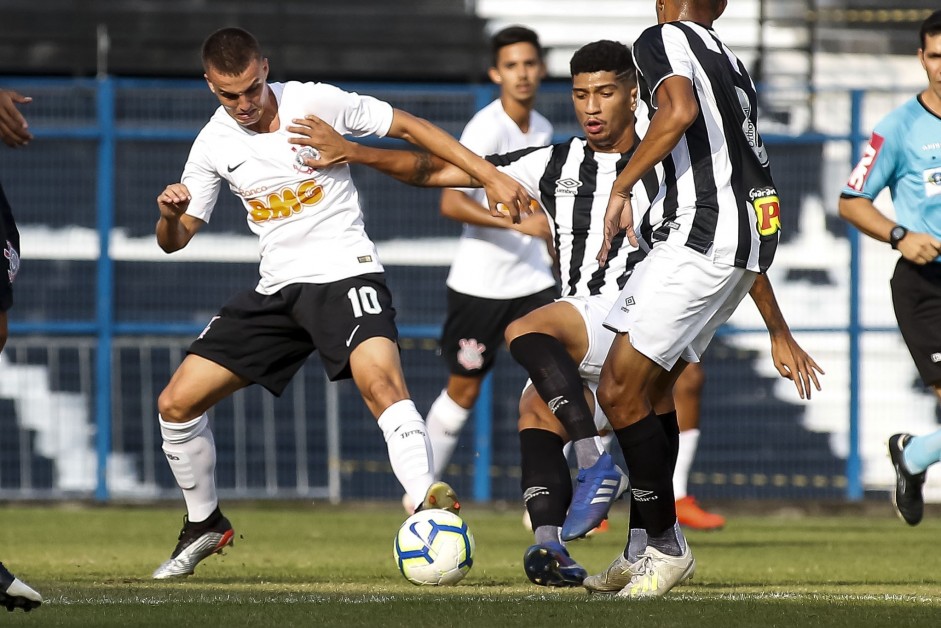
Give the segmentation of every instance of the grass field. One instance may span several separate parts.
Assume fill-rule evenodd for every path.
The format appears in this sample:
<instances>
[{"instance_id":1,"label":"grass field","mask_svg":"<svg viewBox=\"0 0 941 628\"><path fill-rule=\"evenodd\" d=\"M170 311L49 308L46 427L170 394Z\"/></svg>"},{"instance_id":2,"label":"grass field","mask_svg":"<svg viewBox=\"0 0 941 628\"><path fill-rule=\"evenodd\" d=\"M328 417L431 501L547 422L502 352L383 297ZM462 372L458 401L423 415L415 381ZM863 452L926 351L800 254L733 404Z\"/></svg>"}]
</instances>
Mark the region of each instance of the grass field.
<instances>
[{"instance_id":1,"label":"grass field","mask_svg":"<svg viewBox=\"0 0 941 628\"><path fill-rule=\"evenodd\" d=\"M0 626L384 626L539 626L630 627L703 626L931 626L941 619L941 518L933 517L911 529L889 514L889 504L884 515L733 515L722 532L687 534L699 564L694 580L660 600L633 602L588 594L582 590L549 590L531 585L520 570L521 556L531 537L521 526L519 513L465 505L465 516L478 542L474 568L463 582L451 588L419 588L408 583L398 574L391 557L392 536L404 517L393 505L231 504L225 510L236 527L236 545L223 556L209 557L187 581L155 583L148 575L172 550L181 521L182 509L139 507L41 507L6 506L0 509L0 557L11 570L42 592L47 602L33 613L0 614ZM612 514L612 532L570 545L573 553L590 572L601 571L623 547L624 510Z\"/></svg>"}]
</instances>

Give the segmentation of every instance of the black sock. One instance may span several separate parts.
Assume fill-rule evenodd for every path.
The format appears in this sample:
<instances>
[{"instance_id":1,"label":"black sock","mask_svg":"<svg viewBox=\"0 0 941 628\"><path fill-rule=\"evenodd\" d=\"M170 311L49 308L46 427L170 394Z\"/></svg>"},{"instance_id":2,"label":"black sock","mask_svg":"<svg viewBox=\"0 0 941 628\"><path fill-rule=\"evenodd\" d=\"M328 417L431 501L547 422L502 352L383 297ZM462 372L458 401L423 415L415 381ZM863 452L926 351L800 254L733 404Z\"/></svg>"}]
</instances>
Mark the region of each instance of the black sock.
<instances>
[{"instance_id":1,"label":"black sock","mask_svg":"<svg viewBox=\"0 0 941 628\"><path fill-rule=\"evenodd\" d=\"M676 464L679 450L679 437L680 431L679 429L676 410L675 410L656 416L660 421L666 434L672 450L672 470L675 471Z\"/></svg>"},{"instance_id":2,"label":"black sock","mask_svg":"<svg viewBox=\"0 0 941 628\"><path fill-rule=\"evenodd\" d=\"M565 521L566 513L572 497L572 480L568 464L563 452L563 439L551 432L539 429L524 429L519 433L521 454L521 486L524 502L531 519L533 530L545 525L561 527Z\"/></svg>"},{"instance_id":3,"label":"black sock","mask_svg":"<svg viewBox=\"0 0 941 628\"><path fill-rule=\"evenodd\" d=\"M546 334L538 333L529 333L518 337L511 342L509 349L514 359L526 369L539 395L547 404L566 430L572 441L598 436L592 412L585 398L581 376L577 365L559 340Z\"/></svg>"},{"instance_id":4,"label":"black sock","mask_svg":"<svg viewBox=\"0 0 941 628\"><path fill-rule=\"evenodd\" d=\"M615 433L623 452L631 484L632 502L636 501L637 513L642 520L649 536L657 536L672 527L676 520L676 515L672 479L674 452L660 419L652 411L648 416L638 422L623 428L616 429Z\"/></svg>"}]
</instances>

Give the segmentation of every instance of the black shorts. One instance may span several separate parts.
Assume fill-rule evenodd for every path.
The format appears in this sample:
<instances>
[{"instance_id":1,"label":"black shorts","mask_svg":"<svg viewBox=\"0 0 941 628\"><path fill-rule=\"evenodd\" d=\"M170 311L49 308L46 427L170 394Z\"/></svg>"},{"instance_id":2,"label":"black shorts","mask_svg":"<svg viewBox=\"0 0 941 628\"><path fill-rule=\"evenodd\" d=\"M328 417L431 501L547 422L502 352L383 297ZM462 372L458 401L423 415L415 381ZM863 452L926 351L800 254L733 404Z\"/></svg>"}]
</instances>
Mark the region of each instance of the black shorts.
<instances>
[{"instance_id":1,"label":"black shorts","mask_svg":"<svg viewBox=\"0 0 941 628\"><path fill-rule=\"evenodd\" d=\"M212 361L280 396L287 384L313 351L319 351L325 370L332 381L351 378L349 359L352 350L368 338L385 337L396 343L398 337L391 295L380 272L353 277L326 284L292 284L271 295L263 295L251 290L237 294L218 313L189 348L189 352Z\"/></svg>"},{"instance_id":2,"label":"black shorts","mask_svg":"<svg viewBox=\"0 0 941 628\"><path fill-rule=\"evenodd\" d=\"M440 343L440 350L447 363L452 374L473 377L482 376L492 368L499 348L503 345L505 328L513 321L538 308L553 302L558 296L558 291L553 287L534 294L513 299L494 299L475 297L447 288L448 311Z\"/></svg>"},{"instance_id":3,"label":"black shorts","mask_svg":"<svg viewBox=\"0 0 941 628\"><path fill-rule=\"evenodd\" d=\"M9 310L13 303L13 283L20 266L20 241L18 232L10 205L0 185L0 247L2 247L2 258L0 258L0 303L0 313Z\"/></svg>"},{"instance_id":4,"label":"black shorts","mask_svg":"<svg viewBox=\"0 0 941 628\"><path fill-rule=\"evenodd\" d=\"M892 292L894 306L899 328L924 383L929 386L941 385L941 263L931 263L924 265L917 265L900 257L890 283Z\"/></svg>"}]
</instances>

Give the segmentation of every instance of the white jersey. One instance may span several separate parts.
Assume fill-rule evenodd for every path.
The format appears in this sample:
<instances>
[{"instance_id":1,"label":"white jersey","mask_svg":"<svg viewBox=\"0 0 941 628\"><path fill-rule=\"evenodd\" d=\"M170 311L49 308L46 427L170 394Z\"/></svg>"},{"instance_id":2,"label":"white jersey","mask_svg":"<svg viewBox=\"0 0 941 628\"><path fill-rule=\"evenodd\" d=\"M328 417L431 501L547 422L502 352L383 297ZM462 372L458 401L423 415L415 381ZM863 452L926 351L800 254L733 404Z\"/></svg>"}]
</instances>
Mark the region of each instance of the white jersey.
<instances>
[{"instance_id":1,"label":"white jersey","mask_svg":"<svg viewBox=\"0 0 941 628\"><path fill-rule=\"evenodd\" d=\"M260 280L255 291L269 295L288 285L296 283L327 283L354 276L383 271L375 246L365 232L360 202L347 164L316 171L302 163L302 156L313 149L289 144L287 128L293 119L313 113L335 128L340 134L358 136L371 135L384 136L391 126L393 114L391 105L371 97L343 91L329 84L289 82L268 84L278 105L280 127L276 132L258 133L242 128L221 106L195 139L180 182L186 185L192 197L187 214L209 223L223 180L243 203L249 228L259 237L260 257Z\"/></svg>"},{"instance_id":2,"label":"white jersey","mask_svg":"<svg viewBox=\"0 0 941 628\"><path fill-rule=\"evenodd\" d=\"M465 224L455 258L450 269L446 285L455 291L477 297L495 299L511 299L533 294L554 286L555 282L551 268L551 259L542 240L508 229L485 227ZM482 156L505 153L533 146L545 146L552 140L553 129L548 120L536 111L531 112L528 132L524 133L508 115L498 99L483 108L467 123L460 140L470 151ZM485 192L481 189L462 190L484 207L489 207Z\"/></svg>"}]
</instances>

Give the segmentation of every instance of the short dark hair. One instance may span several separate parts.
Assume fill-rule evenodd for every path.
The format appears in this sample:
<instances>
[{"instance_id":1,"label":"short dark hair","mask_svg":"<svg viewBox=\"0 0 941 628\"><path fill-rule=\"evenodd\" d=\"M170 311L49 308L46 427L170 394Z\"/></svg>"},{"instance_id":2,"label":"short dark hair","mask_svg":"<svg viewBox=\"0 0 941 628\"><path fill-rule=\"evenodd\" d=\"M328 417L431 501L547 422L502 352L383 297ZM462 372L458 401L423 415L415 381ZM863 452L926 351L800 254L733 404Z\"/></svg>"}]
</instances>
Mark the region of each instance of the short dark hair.
<instances>
[{"instance_id":1,"label":"short dark hair","mask_svg":"<svg viewBox=\"0 0 941 628\"><path fill-rule=\"evenodd\" d=\"M607 71L614 72L618 77L632 83L636 83L636 71L630 49L622 43L609 40L600 40L585 45L576 51L573 55L570 62L570 71L573 78L577 74Z\"/></svg>"},{"instance_id":2,"label":"short dark hair","mask_svg":"<svg viewBox=\"0 0 941 628\"><path fill-rule=\"evenodd\" d=\"M534 46L540 59L543 59L543 50L540 44L537 34L532 30L526 27L517 25L504 28L494 34L491 38L492 65L496 67L498 60L500 50L504 47L518 43L529 43Z\"/></svg>"},{"instance_id":3,"label":"short dark hair","mask_svg":"<svg viewBox=\"0 0 941 628\"><path fill-rule=\"evenodd\" d=\"M229 27L215 31L204 42L202 48L202 62L205 70L211 69L228 76L235 76L241 74L253 60L259 60L263 58L260 46L256 38L250 33L241 28Z\"/></svg>"},{"instance_id":4,"label":"short dark hair","mask_svg":"<svg viewBox=\"0 0 941 628\"><path fill-rule=\"evenodd\" d=\"M927 17L922 24L919 32L920 40L920 48L924 49L927 42L927 37L936 35L941 33L941 10L937 10Z\"/></svg>"}]
</instances>

